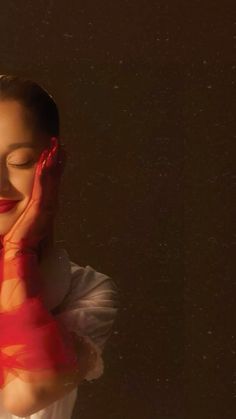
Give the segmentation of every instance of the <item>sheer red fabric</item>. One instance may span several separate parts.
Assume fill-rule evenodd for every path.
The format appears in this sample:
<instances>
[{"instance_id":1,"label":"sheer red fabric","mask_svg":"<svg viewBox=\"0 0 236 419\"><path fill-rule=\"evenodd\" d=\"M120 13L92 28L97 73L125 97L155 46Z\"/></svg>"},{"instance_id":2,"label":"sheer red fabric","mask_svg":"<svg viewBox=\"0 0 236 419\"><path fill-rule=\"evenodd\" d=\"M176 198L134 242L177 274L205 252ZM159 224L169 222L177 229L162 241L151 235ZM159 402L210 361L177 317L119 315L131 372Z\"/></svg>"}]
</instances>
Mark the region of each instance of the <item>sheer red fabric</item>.
<instances>
[{"instance_id":1,"label":"sheer red fabric","mask_svg":"<svg viewBox=\"0 0 236 419\"><path fill-rule=\"evenodd\" d=\"M34 252L26 251L18 252L10 261L6 261L4 254L4 249L0 249L0 300L1 304L0 313L0 388L3 389L9 382L17 377L27 382L34 382L38 383L47 379L54 378L59 374L70 377L79 371L78 358L76 352L72 335L54 318L44 305L41 294L41 288L40 273L37 254ZM8 297L13 299L14 305L6 304L11 300L5 301ZM13 280L16 281L13 286Z\"/></svg>"}]
</instances>

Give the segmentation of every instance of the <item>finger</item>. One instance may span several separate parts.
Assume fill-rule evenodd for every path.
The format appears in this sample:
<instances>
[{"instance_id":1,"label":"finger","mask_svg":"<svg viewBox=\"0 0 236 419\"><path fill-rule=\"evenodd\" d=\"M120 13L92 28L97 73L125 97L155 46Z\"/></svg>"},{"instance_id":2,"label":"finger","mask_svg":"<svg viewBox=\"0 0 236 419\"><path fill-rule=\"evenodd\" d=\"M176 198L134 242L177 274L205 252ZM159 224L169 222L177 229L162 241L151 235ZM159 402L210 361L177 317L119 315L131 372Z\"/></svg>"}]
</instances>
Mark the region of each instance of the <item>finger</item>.
<instances>
[{"instance_id":1,"label":"finger","mask_svg":"<svg viewBox=\"0 0 236 419\"><path fill-rule=\"evenodd\" d=\"M35 172L33 185L31 197L30 201L38 202L39 203L42 198L42 184L41 182L42 174L45 169L46 161L47 161L47 157L49 153L49 149L44 149L46 150L43 150L38 160Z\"/></svg>"},{"instance_id":2,"label":"finger","mask_svg":"<svg viewBox=\"0 0 236 419\"><path fill-rule=\"evenodd\" d=\"M51 147L47 157L45 165L43 167L43 171L53 176L59 180L64 169L66 161L66 156L67 158L66 152L59 143L57 138L53 138L56 140L52 143L52 147Z\"/></svg>"},{"instance_id":3,"label":"finger","mask_svg":"<svg viewBox=\"0 0 236 419\"><path fill-rule=\"evenodd\" d=\"M59 187L60 179L58 168L60 166L59 159L60 161L59 144L57 138L52 138L51 146L50 150L47 155L45 161L45 165L43 166L41 178L40 180L43 188L43 199L41 203L41 208L45 210L52 211L53 213L53 209L57 210L56 209L58 201L58 191Z\"/></svg>"},{"instance_id":4,"label":"finger","mask_svg":"<svg viewBox=\"0 0 236 419\"><path fill-rule=\"evenodd\" d=\"M50 142L50 146L48 150L48 154L46 158L45 167L46 169L50 169L56 166L58 161L59 153L59 142L57 137L51 137Z\"/></svg>"}]
</instances>

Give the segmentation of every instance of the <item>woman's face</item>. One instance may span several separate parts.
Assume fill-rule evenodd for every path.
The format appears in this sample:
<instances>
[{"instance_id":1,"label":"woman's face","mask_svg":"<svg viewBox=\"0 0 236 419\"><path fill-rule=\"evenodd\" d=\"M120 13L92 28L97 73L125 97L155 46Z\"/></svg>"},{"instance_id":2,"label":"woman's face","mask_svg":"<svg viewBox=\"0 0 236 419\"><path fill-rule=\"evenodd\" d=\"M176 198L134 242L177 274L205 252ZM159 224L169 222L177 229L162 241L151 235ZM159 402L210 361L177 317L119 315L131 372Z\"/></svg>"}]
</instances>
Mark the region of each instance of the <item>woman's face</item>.
<instances>
[{"instance_id":1,"label":"woman's face","mask_svg":"<svg viewBox=\"0 0 236 419\"><path fill-rule=\"evenodd\" d=\"M6 212L0 212L0 235L5 235L10 229L27 206L32 192L34 177L37 161L43 149L42 134L36 134L26 117L26 111L19 101L11 100L0 100L0 199L19 200L19 202L10 210Z\"/></svg>"}]
</instances>

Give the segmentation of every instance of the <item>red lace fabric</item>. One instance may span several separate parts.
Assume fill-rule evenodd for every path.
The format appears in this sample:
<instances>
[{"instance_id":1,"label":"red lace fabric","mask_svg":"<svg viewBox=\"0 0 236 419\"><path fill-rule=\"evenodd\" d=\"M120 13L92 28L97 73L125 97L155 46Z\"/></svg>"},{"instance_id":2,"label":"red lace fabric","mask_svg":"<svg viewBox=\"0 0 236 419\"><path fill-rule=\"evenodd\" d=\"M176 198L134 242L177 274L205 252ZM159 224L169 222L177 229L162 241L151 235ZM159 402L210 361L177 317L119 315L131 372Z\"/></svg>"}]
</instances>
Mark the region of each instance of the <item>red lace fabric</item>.
<instances>
[{"instance_id":1,"label":"red lace fabric","mask_svg":"<svg viewBox=\"0 0 236 419\"><path fill-rule=\"evenodd\" d=\"M70 377L79 371L78 361L72 336L51 314L44 306L40 290L40 272L36 253L28 251L17 254L10 262L4 263L4 249L0 248L0 299L1 303L0 310L0 388L3 389L9 382L17 377L26 382L38 382L58 376L58 373L66 377ZM8 309L5 301L1 300L3 292L3 288L14 278L19 278L16 287L13 287L14 297L14 308ZM17 297L19 293L19 302L22 291L27 296L22 303L17 304ZM4 289L4 298L8 295ZM9 302L12 296L8 294Z\"/></svg>"}]
</instances>

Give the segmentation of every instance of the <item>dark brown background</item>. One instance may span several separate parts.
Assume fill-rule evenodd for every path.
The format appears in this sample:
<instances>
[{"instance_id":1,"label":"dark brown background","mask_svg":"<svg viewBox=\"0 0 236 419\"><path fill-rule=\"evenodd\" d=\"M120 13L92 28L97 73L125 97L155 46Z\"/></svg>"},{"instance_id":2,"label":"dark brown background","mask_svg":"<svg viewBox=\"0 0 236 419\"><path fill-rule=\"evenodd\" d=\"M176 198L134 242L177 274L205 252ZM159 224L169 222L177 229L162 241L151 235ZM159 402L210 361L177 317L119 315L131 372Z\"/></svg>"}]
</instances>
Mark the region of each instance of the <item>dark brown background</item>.
<instances>
[{"instance_id":1,"label":"dark brown background","mask_svg":"<svg viewBox=\"0 0 236 419\"><path fill-rule=\"evenodd\" d=\"M232 190L230 162L233 113L230 106L234 84L233 41L236 35L234 2L172 1L43 1L33 2L28 0L1 2L0 23L0 73L10 73L28 76L43 84L55 98L61 111L62 135L68 151L69 158L63 182L61 210L57 225L57 237L67 249L72 259L82 266L87 264L113 277L121 292L121 306L111 338L105 350L105 373L99 381L80 385L74 418L95 419L233 419L236 400L234 299L236 282L231 282L230 247L232 208L230 204Z\"/></svg>"}]
</instances>

